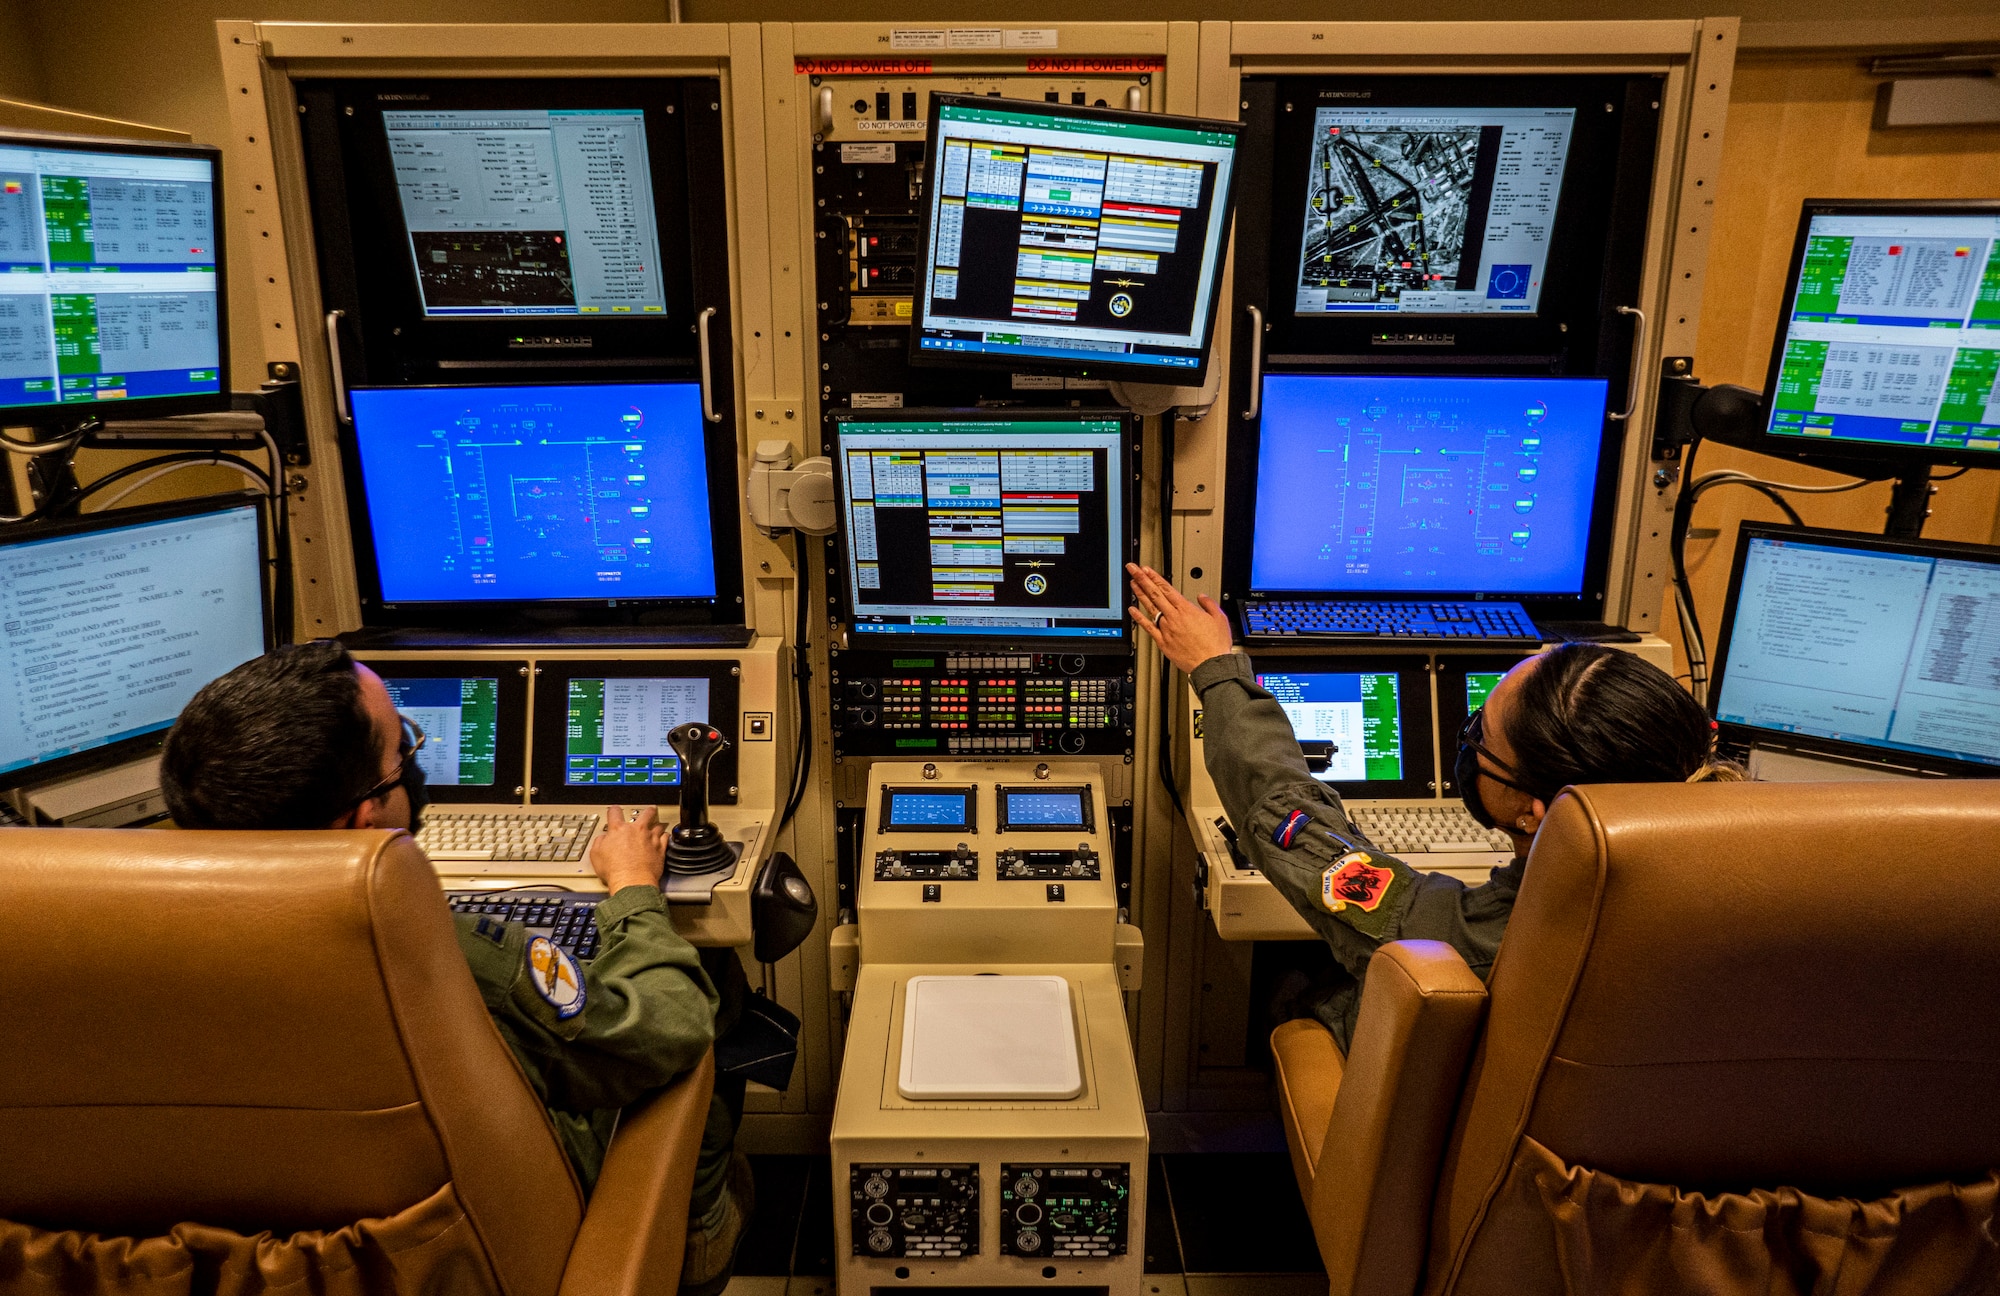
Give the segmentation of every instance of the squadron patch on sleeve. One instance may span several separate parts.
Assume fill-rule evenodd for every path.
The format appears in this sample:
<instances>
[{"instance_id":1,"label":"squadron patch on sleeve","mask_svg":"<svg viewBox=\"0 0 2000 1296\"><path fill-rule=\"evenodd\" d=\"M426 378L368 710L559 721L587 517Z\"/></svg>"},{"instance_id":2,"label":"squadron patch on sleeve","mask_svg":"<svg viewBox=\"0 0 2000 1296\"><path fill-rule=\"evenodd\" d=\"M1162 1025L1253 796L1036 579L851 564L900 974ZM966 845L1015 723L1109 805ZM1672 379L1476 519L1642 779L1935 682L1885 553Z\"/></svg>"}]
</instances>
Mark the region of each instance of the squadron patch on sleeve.
<instances>
[{"instance_id":1,"label":"squadron patch on sleeve","mask_svg":"<svg viewBox=\"0 0 2000 1296\"><path fill-rule=\"evenodd\" d=\"M581 1012L585 1005L586 992L582 973L576 961L547 937L535 936L526 947L526 959L531 983L538 994L556 1013L558 1019L566 1021Z\"/></svg>"},{"instance_id":2,"label":"squadron patch on sleeve","mask_svg":"<svg viewBox=\"0 0 2000 1296\"><path fill-rule=\"evenodd\" d=\"M1375 864L1372 857L1364 852L1352 852L1343 856L1322 874L1322 897L1325 907L1331 912L1340 913L1352 907L1366 913L1374 913L1388 896L1396 876L1392 869Z\"/></svg>"},{"instance_id":3,"label":"squadron patch on sleeve","mask_svg":"<svg viewBox=\"0 0 2000 1296\"><path fill-rule=\"evenodd\" d=\"M1301 833L1311 822L1311 816L1303 810L1292 810L1274 829L1271 836L1273 843L1283 849L1291 849Z\"/></svg>"}]
</instances>

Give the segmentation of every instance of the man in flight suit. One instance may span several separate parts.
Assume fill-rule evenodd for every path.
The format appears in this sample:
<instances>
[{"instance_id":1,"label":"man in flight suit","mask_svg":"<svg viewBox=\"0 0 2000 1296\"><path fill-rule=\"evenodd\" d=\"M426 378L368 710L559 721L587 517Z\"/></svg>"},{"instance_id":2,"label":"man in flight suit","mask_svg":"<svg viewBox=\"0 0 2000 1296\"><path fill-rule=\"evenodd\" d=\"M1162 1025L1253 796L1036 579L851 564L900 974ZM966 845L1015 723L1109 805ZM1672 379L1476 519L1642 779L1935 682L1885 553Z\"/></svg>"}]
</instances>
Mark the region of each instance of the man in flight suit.
<instances>
[{"instance_id":1,"label":"man in flight suit","mask_svg":"<svg viewBox=\"0 0 2000 1296\"><path fill-rule=\"evenodd\" d=\"M591 846L590 863L609 895L595 911L599 950L583 964L544 941L532 942L522 925L485 916L454 915L458 941L493 1022L543 1104L586 1195L594 1188L620 1108L696 1066L718 1034L718 979L743 980L731 951L712 965L672 927L660 887L666 836L653 806L633 818L612 806L606 831ZM167 737L160 780L173 819L181 827L274 830L418 827L426 797L413 739L380 678L335 643L323 641L279 650L239 667L196 693ZM732 1149L740 1112L740 1081L732 1096L724 1082L711 1109L694 1182L682 1296L715 1296L727 1282L753 1198L748 1161Z\"/></svg>"}]
</instances>

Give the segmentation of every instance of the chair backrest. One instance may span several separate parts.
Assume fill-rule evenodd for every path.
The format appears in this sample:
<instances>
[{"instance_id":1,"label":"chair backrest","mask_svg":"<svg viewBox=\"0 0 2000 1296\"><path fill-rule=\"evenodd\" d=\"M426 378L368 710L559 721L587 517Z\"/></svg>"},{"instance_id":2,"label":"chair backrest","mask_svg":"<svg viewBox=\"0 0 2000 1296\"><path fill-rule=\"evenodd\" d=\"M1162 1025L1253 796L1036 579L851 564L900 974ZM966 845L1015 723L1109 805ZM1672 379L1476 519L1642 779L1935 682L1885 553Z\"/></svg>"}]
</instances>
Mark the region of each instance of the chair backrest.
<instances>
[{"instance_id":1,"label":"chair backrest","mask_svg":"<svg viewBox=\"0 0 2000 1296\"><path fill-rule=\"evenodd\" d=\"M250 1234L336 1228L396 1214L451 1186L471 1226L469 1239L508 1296L553 1294L582 1216L582 1195L543 1110L492 1023L460 950L434 870L406 833L377 831L282 833L19 829L0 831L0 914L5 914L0 1038L0 1218L43 1228L148 1238L184 1221Z\"/></svg>"},{"instance_id":2,"label":"chair backrest","mask_svg":"<svg viewBox=\"0 0 2000 1296\"><path fill-rule=\"evenodd\" d=\"M1875 1198L1902 1187L1983 1180L2000 1162L2000 781L1913 783L1630 785L1572 788L1557 801L1538 837L1490 984L1490 1009L1440 1176L1426 1285L1431 1291L1549 1290L1555 1241L1548 1213L1518 1191L1525 1148L1632 1182L1711 1192L1792 1187L1821 1197Z\"/></svg>"}]
</instances>

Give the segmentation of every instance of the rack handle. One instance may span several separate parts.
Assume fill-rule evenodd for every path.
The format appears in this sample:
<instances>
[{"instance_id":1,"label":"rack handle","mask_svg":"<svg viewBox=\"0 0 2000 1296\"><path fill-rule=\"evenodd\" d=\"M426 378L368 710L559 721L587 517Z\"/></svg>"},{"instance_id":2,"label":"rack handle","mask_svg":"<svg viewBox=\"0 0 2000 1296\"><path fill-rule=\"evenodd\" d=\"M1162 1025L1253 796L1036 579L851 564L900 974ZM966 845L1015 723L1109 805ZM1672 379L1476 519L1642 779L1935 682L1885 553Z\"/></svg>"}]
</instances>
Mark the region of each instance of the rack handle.
<instances>
[{"instance_id":1,"label":"rack handle","mask_svg":"<svg viewBox=\"0 0 2000 1296\"><path fill-rule=\"evenodd\" d=\"M329 353L333 393L337 412L343 422L351 422L339 333L339 323L345 314L344 310L334 309L326 312L325 325L326 337Z\"/></svg>"},{"instance_id":2,"label":"rack handle","mask_svg":"<svg viewBox=\"0 0 2000 1296\"><path fill-rule=\"evenodd\" d=\"M720 423L723 417L715 411L712 398L711 353L709 321L717 312L717 308L710 307L705 309L698 315L697 326L699 348L701 405L704 418L708 423Z\"/></svg>"},{"instance_id":3,"label":"rack handle","mask_svg":"<svg viewBox=\"0 0 2000 1296\"><path fill-rule=\"evenodd\" d=\"M1261 413L1261 382L1263 366L1263 341L1264 323L1261 309L1255 305L1248 305L1245 309L1252 318L1252 334L1249 403L1242 417L1247 421L1253 421L1259 418Z\"/></svg>"},{"instance_id":4,"label":"rack handle","mask_svg":"<svg viewBox=\"0 0 2000 1296\"><path fill-rule=\"evenodd\" d=\"M1615 308L1618 313L1635 317L1637 322L1635 326L1632 356L1628 378L1628 402L1625 411L1608 415L1612 421L1625 421L1631 418L1636 409L1648 329L1647 317L1640 307L1621 305Z\"/></svg>"}]
</instances>

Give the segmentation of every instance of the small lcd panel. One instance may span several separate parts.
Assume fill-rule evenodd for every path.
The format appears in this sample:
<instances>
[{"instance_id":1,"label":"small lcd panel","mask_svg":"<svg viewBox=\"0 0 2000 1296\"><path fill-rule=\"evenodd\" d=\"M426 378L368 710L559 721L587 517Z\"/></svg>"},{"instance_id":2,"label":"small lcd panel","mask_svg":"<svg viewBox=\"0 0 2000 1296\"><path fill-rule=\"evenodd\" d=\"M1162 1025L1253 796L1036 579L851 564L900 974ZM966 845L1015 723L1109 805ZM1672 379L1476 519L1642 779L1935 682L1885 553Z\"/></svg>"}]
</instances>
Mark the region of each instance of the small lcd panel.
<instances>
[{"instance_id":1,"label":"small lcd panel","mask_svg":"<svg viewBox=\"0 0 2000 1296\"><path fill-rule=\"evenodd\" d=\"M1473 671L1465 675L1465 706L1468 713L1475 711L1482 707L1493 690L1505 675L1505 671Z\"/></svg>"},{"instance_id":2,"label":"small lcd panel","mask_svg":"<svg viewBox=\"0 0 2000 1296\"><path fill-rule=\"evenodd\" d=\"M913 359L936 364L987 360L1190 384L1202 382L1229 229L1239 127L1236 123L1046 104L933 94L926 173L930 177Z\"/></svg>"},{"instance_id":3,"label":"small lcd panel","mask_svg":"<svg viewBox=\"0 0 2000 1296\"><path fill-rule=\"evenodd\" d=\"M1295 288L1295 311L1302 316L1346 312L1391 312L1411 315L1532 314L1538 311L1577 111L1574 107L1429 108L1322 104L1314 109L1312 143L1306 164L1304 225Z\"/></svg>"},{"instance_id":4,"label":"small lcd panel","mask_svg":"<svg viewBox=\"0 0 2000 1296\"><path fill-rule=\"evenodd\" d=\"M1591 573L1609 487L1605 443L1607 383L1602 378L1424 377L1272 374L1264 379L1247 584L1253 592L1379 595L1480 594L1490 597L1583 596Z\"/></svg>"},{"instance_id":5,"label":"small lcd panel","mask_svg":"<svg viewBox=\"0 0 2000 1296\"><path fill-rule=\"evenodd\" d=\"M1370 672L1259 673L1256 682L1277 699L1301 744L1312 756L1324 756L1327 765L1313 776L1328 783L1402 782L1406 777L1399 675L1390 671Z\"/></svg>"},{"instance_id":6,"label":"small lcd panel","mask_svg":"<svg viewBox=\"0 0 2000 1296\"><path fill-rule=\"evenodd\" d=\"M1794 448L1810 447L1820 453L1871 455L1885 448L1921 458L1942 453L1961 463L2000 462L2000 236L2000 203L1955 212L1892 204L1807 204L1794 253L1792 283L1767 385L1767 433Z\"/></svg>"},{"instance_id":7,"label":"small lcd panel","mask_svg":"<svg viewBox=\"0 0 2000 1296\"><path fill-rule=\"evenodd\" d=\"M499 680L497 676L407 678L385 675L382 679L398 712L418 724L428 739L416 756L430 787L491 786L496 782L499 739Z\"/></svg>"},{"instance_id":8,"label":"small lcd panel","mask_svg":"<svg viewBox=\"0 0 2000 1296\"><path fill-rule=\"evenodd\" d=\"M564 770L565 786L638 785L676 787L680 784L680 761L666 737L671 729L690 722L709 722L709 681L698 678L571 678L567 682L567 739Z\"/></svg>"},{"instance_id":9,"label":"small lcd panel","mask_svg":"<svg viewBox=\"0 0 2000 1296\"><path fill-rule=\"evenodd\" d=\"M1093 832L1095 828L1091 791L1087 786L1064 787L1044 786L1024 788L998 787L996 791L998 827L1000 831L1070 831Z\"/></svg>"},{"instance_id":10,"label":"small lcd panel","mask_svg":"<svg viewBox=\"0 0 2000 1296\"><path fill-rule=\"evenodd\" d=\"M975 790L967 788L884 789L879 829L883 831L947 832L954 831L970 831L975 825Z\"/></svg>"}]
</instances>

